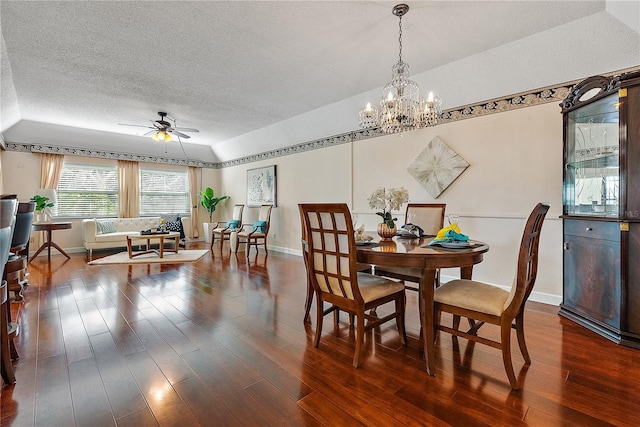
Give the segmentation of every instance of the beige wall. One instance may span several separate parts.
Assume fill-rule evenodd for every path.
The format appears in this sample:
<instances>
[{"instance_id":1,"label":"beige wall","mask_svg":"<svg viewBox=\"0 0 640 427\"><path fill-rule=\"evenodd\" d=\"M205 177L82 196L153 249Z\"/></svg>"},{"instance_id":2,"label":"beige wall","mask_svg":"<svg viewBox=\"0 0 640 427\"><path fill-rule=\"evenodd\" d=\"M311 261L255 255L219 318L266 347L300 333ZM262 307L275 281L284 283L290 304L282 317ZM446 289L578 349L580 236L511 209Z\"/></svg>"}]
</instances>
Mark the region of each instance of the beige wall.
<instances>
[{"instance_id":1,"label":"beige wall","mask_svg":"<svg viewBox=\"0 0 640 427\"><path fill-rule=\"evenodd\" d=\"M369 230L374 230L379 218L367 206L367 196L377 187L405 186L409 191L411 202L435 201L407 172L408 166L433 137L437 136L464 158L471 166L436 200L447 204L447 211L461 214L461 230L474 238L489 243L491 248L474 272L474 278L500 285L510 285L514 273L516 253L526 216L538 201L549 201L552 206L542 233L539 277L531 299L558 304L562 291L562 227L558 217L561 213L562 167L562 123L559 107L553 103L445 124L401 135L391 135L223 169L206 169L202 171L201 188L212 186L218 195L230 195L230 199L216 211L214 220L229 219L234 203L246 203L246 170L273 164L277 165L277 208L273 209L269 243L273 250L300 254L300 224L297 204L303 202L347 202ZM16 192L22 200L31 197L39 185L39 155L13 152L2 152L2 168L4 192ZM82 249L79 221L74 221L73 230L57 232L55 239L64 249ZM257 216L258 208L245 208L244 222L252 222ZM206 218L206 212L200 208L200 223ZM455 276L457 271L445 271L444 276ZM95 159L81 158L87 162Z\"/></svg>"},{"instance_id":2,"label":"beige wall","mask_svg":"<svg viewBox=\"0 0 640 427\"><path fill-rule=\"evenodd\" d=\"M483 263L476 267L473 277L496 284L510 285L515 269L515 261L524 222L534 205L540 201L550 202L552 206L544 227L541 242L541 265L533 299L553 303L560 303L562 290L562 226L558 217L561 213L562 169L562 120L558 105L552 103L442 125L401 135L391 135L220 170L223 193L233 196L224 214L230 215L233 203L245 203L246 169L275 164L277 168L277 185L278 207L273 210L269 244L275 250L299 254L300 225L297 204L303 202L346 202L368 230L374 230L379 218L368 208L367 197L375 188L402 186L408 188L412 202L430 202L435 201L406 170L409 165L433 137L437 136L469 162L470 166L436 201L447 204L447 211L460 214L462 231L474 238L488 242L491 248ZM244 222L252 222L257 214L257 209L245 209ZM457 271L444 271L445 276L457 276ZM397 214L402 219L404 211Z\"/></svg>"}]
</instances>

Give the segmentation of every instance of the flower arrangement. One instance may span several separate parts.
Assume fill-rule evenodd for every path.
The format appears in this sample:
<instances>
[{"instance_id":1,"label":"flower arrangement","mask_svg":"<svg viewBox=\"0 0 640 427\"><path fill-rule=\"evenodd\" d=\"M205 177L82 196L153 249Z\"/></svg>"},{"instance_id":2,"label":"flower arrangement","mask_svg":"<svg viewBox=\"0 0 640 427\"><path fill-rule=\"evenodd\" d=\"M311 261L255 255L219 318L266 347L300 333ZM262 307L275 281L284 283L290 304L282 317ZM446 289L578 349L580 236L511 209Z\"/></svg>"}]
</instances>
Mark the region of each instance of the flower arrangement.
<instances>
[{"instance_id":1,"label":"flower arrangement","mask_svg":"<svg viewBox=\"0 0 640 427\"><path fill-rule=\"evenodd\" d=\"M380 212L376 212L376 214L382 217L384 223L390 228L395 228L395 221L398 219L392 217L391 211L400 209L401 205L409 201L409 192L403 187L387 189L379 188L372 193L369 197L368 200L370 208L381 210Z\"/></svg>"}]
</instances>

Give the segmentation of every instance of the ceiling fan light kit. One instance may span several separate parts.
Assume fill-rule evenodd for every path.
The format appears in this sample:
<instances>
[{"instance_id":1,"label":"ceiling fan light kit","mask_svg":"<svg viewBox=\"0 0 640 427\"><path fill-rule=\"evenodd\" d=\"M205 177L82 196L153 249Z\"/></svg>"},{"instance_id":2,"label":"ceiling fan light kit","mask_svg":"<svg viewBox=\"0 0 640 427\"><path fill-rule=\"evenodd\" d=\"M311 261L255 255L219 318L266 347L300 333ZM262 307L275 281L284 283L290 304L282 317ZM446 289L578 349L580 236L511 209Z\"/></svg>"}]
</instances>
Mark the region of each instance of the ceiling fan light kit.
<instances>
[{"instance_id":1,"label":"ceiling fan light kit","mask_svg":"<svg viewBox=\"0 0 640 427\"><path fill-rule=\"evenodd\" d=\"M402 62L402 18L409 10L409 6L405 4L398 4L393 8L392 13L399 18L399 60L392 68L392 80L384 87L379 110L376 106L369 103L359 111L359 125L363 128L379 128L386 133L398 133L424 127L431 127L436 125L442 113L441 106L442 102L439 96L431 92L423 99L419 99L419 87L417 83L409 79L409 64Z\"/></svg>"},{"instance_id":2,"label":"ceiling fan light kit","mask_svg":"<svg viewBox=\"0 0 640 427\"><path fill-rule=\"evenodd\" d=\"M157 131L152 135L152 139L156 141L163 142L168 142L172 140L171 135L164 131Z\"/></svg>"},{"instance_id":3,"label":"ceiling fan light kit","mask_svg":"<svg viewBox=\"0 0 640 427\"><path fill-rule=\"evenodd\" d=\"M156 141L165 142L173 141L172 134L177 136L180 138L189 139L190 136L182 132L199 132L199 129L189 128L175 127L175 119L168 118L166 112L157 112L161 119L152 121L152 126L137 125L131 124L120 124L124 126L142 127L152 129L152 130L144 134L144 136L149 136ZM174 125L173 125L167 120L173 120Z\"/></svg>"}]
</instances>

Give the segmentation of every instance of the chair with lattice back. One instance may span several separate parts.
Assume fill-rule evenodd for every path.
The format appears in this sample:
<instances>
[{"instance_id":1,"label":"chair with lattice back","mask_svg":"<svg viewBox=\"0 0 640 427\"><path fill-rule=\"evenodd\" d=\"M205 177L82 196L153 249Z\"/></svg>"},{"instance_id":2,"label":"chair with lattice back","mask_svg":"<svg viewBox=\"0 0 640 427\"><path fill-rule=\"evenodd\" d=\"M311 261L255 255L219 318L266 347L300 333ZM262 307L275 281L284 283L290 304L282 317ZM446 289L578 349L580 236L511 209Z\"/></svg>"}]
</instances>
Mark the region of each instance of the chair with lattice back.
<instances>
[{"instance_id":1,"label":"chair with lattice back","mask_svg":"<svg viewBox=\"0 0 640 427\"><path fill-rule=\"evenodd\" d=\"M354 316L356 325L356 344L353 362L354 368L359 366L365 332L395 318L402 343L406 343L406 335L404 323L405 309L405 299L404 286L400 283L381 277L357 271L356 249L353 225L349 209L346 204L328 204L300 204L299 207L307 234L306 266L308 271L308 277L313 287L317 300L317 320L314 343L316 348L319 344L325 315L337 309L345 311ZM394 302L395 310L390 314L381 318L365 313L387 302ZM331 303L331 309L324 310L324 301Z\"/></svg>"}]
</instances>

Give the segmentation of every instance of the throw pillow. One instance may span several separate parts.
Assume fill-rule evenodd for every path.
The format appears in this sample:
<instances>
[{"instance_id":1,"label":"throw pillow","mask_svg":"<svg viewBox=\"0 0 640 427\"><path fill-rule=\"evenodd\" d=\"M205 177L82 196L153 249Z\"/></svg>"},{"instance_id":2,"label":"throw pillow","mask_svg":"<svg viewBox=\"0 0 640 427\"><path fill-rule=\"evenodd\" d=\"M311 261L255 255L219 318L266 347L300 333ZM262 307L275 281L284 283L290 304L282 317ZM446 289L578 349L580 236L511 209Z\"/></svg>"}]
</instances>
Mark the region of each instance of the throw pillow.
<instances>
[{"instance_id":1,"label":"throw pillow","mask_svg":"<svg viewBox=\"0 0 640 427\"><path fill-rule=\"evenodd\" d=\"M166 221L165 223L167 231L180 232L181 230L181 222L179 221Z\"/></svg>"},{"instance_id":2,"label":"throw pillow","mask_svg":"<svg viewBox=\"0 0 640 427\"><path fill-rule=\"evenodd\" d=\"M100 222L94 218L93 220L94 220L96 228L96 235L98 235L102 234L102 227Z\"/></svg>"},{"instance_id":3,"label":"throw pillow","mask_svg":"<svg viewBox=\"0 0 640 427\"><path fill-rule=\"evenodd\" d=\"M238 228L239 228L240 222L239 220L231 220L229 221L228 222L228 229L230 230L234 230Z\"/></svg>"},{"instance_id":4,"label":"throw pillow","mask_svg":"<svg viewBox=\"0 0 640 427\"><path fill-rule=\"evenodd\" d=\"M116 231L115 226L112 221L108 220L96 220L96 226L97 234L102 234L115 233Z\"/></svg>"},{"instance_id":5,"label":"throw pillow","mask_svg":"<svg viewBox=\"0 0 640 427\"><path fill-rule=\"evenodd\" d=\"M259 232L264 233L266 230L266 221L255 220L253 225L255 230Z\"/></svg>"}]
</instances>

